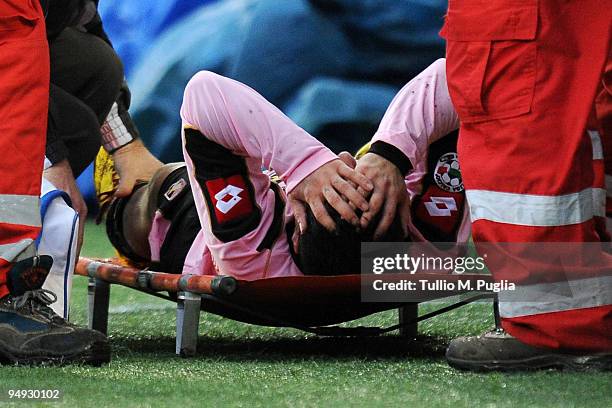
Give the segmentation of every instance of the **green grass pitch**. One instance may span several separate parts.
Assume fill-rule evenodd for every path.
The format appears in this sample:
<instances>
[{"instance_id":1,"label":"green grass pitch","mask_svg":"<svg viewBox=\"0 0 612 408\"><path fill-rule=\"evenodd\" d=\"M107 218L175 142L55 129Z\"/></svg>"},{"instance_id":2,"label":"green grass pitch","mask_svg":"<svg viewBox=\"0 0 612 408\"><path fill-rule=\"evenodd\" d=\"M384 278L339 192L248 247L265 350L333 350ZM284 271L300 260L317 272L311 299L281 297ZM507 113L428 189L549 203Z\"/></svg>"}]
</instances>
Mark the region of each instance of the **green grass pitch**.
<instances>
[{"instance_id":1,"label":"green grass pitch","mask_svg":"<svg viewBox=\"0 0 612 408\"><path fill-rule=\"evenodd\" d=\"M6 403L8 389L60 389L64 393L61 402L45 404L49 406L102 407L340 407L434 407L440 406L464 407L580 407L612 407L612 373L577 373L550 371L522 374L476 374L457 371L447 366L444 359L445 345L455 336L477 334L493 325L490 304L474 304L420 324L420 341L412 345L394 335L367 339L339 339L319 338L289 329L276 329L251 326L204 313L201 319L198 355L190 360L174 356L174 333L175 315L173 304L120 287L112 286L109 332L113 348L113 362L104 368L74 367L0 367L0 406L31 407L31 402ZM112 252L101 228L88 223L84 256L110 256ZM86 323L86 279L75 277L71 319L80 324ZM396 312L386 312L360 320L363 325L390 325L396 322ZM438 304L421 307L422 311L434 310Z\"/></svg>"}]
</instances>

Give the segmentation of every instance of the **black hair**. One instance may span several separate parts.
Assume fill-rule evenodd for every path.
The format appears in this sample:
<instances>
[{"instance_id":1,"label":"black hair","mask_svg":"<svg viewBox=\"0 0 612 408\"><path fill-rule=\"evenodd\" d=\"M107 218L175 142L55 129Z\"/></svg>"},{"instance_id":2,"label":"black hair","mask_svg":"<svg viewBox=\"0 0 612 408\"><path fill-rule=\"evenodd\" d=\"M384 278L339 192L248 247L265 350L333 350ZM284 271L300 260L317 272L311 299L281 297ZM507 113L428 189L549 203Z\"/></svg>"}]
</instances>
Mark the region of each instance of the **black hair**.
<instances>
[{"instance_id":1,"label":"black hair","mask_svg":"<svg viewBox=\"0 0 612 408\"><path fill-rule=\"evenodd\" d=\"M339 214L330 206L326 204L327 211L336 224L336 230L331 232L318 222L309 208L307 208L307 218L308 226L305 233L300 236L298 246L298 257L301 270L305 275L337 275L360 274L360 261L361 243L373 241L374 232L382 216L382 209L364 231L341 219ZM404 241L404 233L399 216L397 214L386 234L377 241L387 241L391 242ZM362 215L357 211L358 216Z\"/></svg>"}]
</instances>

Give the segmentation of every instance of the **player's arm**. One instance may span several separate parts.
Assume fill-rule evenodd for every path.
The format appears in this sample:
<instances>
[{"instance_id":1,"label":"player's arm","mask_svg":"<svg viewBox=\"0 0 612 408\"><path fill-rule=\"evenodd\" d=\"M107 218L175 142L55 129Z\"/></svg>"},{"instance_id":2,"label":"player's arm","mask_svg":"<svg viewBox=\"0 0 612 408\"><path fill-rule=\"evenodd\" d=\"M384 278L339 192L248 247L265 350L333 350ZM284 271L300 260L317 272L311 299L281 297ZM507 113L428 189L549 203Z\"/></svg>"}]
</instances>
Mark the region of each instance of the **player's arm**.
<instances>
[{"instance_id":1,"label":"player's arm","mask_svg":"<svg viewBox=\"0 0 612 408\"><path fill-rule=\"evenodd\" d=\"M260 166L274 169L287 185L287 191L297 210L296 218L300 221L300 202L308 203L319 222L332 230L335 225L324 208L324 202L329 202L343 218L358 224L359 220L350 205L343 200L342 195L362 210L367 209L367 202L352 183L367 190L371 188L370 181L339 159L336 155L292 121L255 91L243 84L210 72L200 72L191 79L185 90L181 114L184 127L196 129L204 137L222 146L235 155L257 160ZM300 222L302 228L307 227Z\"/></svg>"},{"instance_id":2,"label":"player's arm","mask_svg":"<svg viewBox=\"0 0 612 408\"><path fill-rule=\"evenodd\" d=\"M391 223L399 207L403 220L409 216L409 200L404 181L406 175L420 164L426 162L429 145L459 127L459 119L451 101L446 82L446 66L444 58L436 61L401 89L388 108L375 135L372 140L369 152L359 159L356 169L370 179L375 186L369 201L370 208L361 217L362 228L367 226L380 210L384 212L376 231L377 236L382 235Z\"/></svg>"}]
</instances>

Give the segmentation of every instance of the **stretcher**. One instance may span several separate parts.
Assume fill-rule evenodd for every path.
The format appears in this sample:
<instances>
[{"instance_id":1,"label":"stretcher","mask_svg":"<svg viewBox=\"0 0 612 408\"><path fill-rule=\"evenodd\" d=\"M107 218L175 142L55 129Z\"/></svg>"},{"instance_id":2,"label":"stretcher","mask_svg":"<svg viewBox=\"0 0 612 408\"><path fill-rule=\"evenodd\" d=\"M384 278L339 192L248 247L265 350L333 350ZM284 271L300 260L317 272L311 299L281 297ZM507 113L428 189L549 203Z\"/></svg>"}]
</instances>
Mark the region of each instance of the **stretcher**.
<instances>
[{"instance_id":1,"label":"stretcher","mask_svg":"<svg viewBox=\"0 0 612 408\"><path fill-rule=\"evenodd\" d=\"M90 328L107 333L110 290L112 284L118 284L169 300L177 303L176 336L176 354L185 357L194 356L197 346L200 312L204 311L242 322L259 325L279 327L290 327L323 336L374 336L397 330L402 337L413 338L417 335L419 322L480 299L493 297L493 293L481 292L469 298L420 316L418 312L418 303L386 302L361 302L361 285L371 285L374 275L310 276L271 278L252 281L240 280L230 276L203 276L171 274L127 267L112 259L101 260L80 257L74 273L88 278L88 322ZM392 309L399 309L399 323L388 328L370 327L339 327L334 325ZM457 290L450 292L439 291L419 293L419 301L428 301L460 294ZM392 279L416 281L428 278L430 274L395 274ZM470 275L448 275L444 279L470 278Z\"/></svg>"}]
</instances>

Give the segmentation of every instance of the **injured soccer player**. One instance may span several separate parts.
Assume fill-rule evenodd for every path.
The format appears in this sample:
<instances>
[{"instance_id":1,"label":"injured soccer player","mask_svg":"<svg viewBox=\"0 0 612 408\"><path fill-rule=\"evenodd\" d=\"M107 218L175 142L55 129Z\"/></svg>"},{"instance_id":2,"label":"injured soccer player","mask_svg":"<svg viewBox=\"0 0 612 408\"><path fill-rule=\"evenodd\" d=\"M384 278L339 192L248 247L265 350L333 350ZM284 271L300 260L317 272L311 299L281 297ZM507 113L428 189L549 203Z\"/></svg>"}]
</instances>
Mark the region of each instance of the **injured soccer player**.
<instances>
[{"instance_id":1,"label":"injured soccer player","mask_svg":"<svg viewBox=\"0 0 612 408\"><path fill-rule=\"evenodd\" d=\"M243 84L210 72L199 72L187 84L181 109L184 162L162 165L149 183L140 184L128 198L112 198L113 188L107 186L113 162L101 152L96 164L96 185L100 201L107 218L107 230L110 240L121 255L133 263L150 266L159 271L200 275L228 275L247 280L284 276L358 274L360 266L360 243L374 240L377 219L364 228L359 225L359 217L367 208L368 193L372 188L368 179L354 171L355 159L347 153L335 154L297 125L255 91ZM457 120L449 119L450 126L397 129L409 137L419 138L416 142L421 151L413 163L414 170L406 179L406 194L411 198L411 219L401 222L398 214L381 241L403 241L408 234L414 240L450 241L463 240L467 237L464 198L456 154ZM426 116L433 111L433 106L448 97L443 64L433 65L403 88L391 105L381 124L381 130L392 122L409 127L414 125L398 117L406 113L396 105L406 103L407 96L412 104L431 105L431 110L422 108ZM309 197L309 207L287 197L287 193L298 191L308 197L311 183L327 183L318 202ZM361 155L369 150L367 145Z\"/></svg>"}]
</instances>

